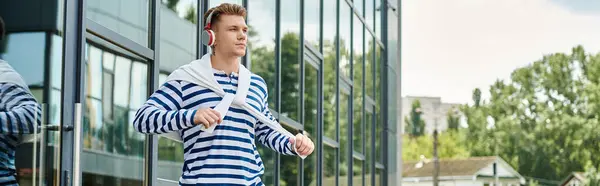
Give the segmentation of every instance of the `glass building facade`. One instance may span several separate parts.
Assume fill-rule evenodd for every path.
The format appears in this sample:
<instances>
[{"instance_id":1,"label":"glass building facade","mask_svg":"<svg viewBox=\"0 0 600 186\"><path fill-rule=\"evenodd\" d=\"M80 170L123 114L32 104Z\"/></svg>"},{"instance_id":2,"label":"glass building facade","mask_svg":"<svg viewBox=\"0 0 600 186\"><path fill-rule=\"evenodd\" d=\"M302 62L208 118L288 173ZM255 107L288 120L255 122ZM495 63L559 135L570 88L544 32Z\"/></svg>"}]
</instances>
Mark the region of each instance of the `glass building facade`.
<instances>
[{"instance_id":1,"label":"glass building facade","mask_svg":"<svg viewBox=\"0 0 600 186\"><path fill-rule=\"evenodd\" d=\"M207 9L226 2L243 5L248 11L246 22L249 26L247 54L240 61L253 72L263 77L269 88L269 108L288 131L304 130L316 144L314 153L304 160L297 157L279 155L266 147L258 146L266 169L262 179L266 185L296 186L333 185L399 185L399 156L401 148L397 143L396 123L399 65L397 1L375 0L169 0L29 0L25 1L1 1L0 14L6 22L7 36L0 44L0 58L12 65L24 78L43 110L42 127L34 135L38 138L18 145L16 154L17 176L21 185L176 185L183 167L183 144L163 137L138 133L132 127L135 113L153 91L164 82L171 71L207 53L198 36L203 27L202 16Z\"/></svg>"}]
</instances>

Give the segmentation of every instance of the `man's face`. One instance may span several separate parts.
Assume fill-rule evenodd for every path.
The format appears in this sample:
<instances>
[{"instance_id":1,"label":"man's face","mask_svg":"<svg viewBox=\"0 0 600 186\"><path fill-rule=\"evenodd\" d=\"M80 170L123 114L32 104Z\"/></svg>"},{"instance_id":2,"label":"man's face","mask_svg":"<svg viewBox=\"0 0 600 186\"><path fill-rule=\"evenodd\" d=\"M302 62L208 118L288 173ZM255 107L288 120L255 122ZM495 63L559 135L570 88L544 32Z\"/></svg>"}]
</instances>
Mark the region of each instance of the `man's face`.
<instances>
[{"instance_id":1,"label":"man's face","mask_svg":"<svg viewBox=\"0 0 600 186\"><path fill-rule=\"evenodd\" d=\"M245 55L246 50L247 36L247 32L248 28L243 17L235 15L220 15L218 21L214 30L216 36L215 49L217 54L240 57Z\"/></svg>"}]
</instances>

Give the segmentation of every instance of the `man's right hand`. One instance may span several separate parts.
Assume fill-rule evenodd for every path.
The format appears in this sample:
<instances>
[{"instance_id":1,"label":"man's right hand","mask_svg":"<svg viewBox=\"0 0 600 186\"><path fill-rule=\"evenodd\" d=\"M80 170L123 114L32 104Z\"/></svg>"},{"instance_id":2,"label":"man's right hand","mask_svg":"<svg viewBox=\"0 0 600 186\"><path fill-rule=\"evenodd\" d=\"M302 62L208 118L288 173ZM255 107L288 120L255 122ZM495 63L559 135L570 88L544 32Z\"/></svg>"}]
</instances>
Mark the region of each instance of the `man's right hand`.
<instances>
[{"instance_id":1,"label":"man's right hand","mask_svg":"<svg viewBox=\"0 0 600 186\"><path fill-rule=\"evenodd\" d=\"M208 128L213 125L222 122L220 115L220 113L210 108L201 108L196 111L194 118L194 124L201 124Z\"/></svg>"}]
</instances>

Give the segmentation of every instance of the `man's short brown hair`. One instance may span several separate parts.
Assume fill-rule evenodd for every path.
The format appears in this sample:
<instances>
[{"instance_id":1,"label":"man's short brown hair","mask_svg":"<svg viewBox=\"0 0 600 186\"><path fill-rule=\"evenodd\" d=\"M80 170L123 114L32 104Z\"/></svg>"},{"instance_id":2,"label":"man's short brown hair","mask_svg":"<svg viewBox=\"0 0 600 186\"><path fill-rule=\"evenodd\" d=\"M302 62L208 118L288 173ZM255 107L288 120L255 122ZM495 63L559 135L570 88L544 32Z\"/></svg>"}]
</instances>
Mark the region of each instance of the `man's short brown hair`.
<instances>
[{"instance_id":1,"label":"man's short brown hair","mask_svg":"<svg viewBox=\"0 0 600 186\"><path fill-rule=\"evenodd\" d=\"M205 12L203 19L204 20L204 24L206 25L208 16L213 12L215 12L214 13L211 18L211 27L217 23L220 15L234 15L241 16L245 18L246 16L246 10L243 6L235 4L225 3L223 3L218 6L211 8Z\"/></svg>"}]
</instances>

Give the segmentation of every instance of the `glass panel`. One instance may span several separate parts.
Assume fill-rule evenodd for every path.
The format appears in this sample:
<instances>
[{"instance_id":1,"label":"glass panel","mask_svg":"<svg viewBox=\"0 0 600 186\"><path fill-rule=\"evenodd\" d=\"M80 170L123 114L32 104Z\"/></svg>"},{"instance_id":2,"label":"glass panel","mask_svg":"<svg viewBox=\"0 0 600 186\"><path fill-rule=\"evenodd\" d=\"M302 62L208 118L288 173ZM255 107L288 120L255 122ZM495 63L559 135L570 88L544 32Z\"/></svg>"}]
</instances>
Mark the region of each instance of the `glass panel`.
<instances>
[{"instance_id":1,"label":"glass panel","mask_svg":"<svg viewBox=\"0 0 600 186\"><path fill-rule=\"evenodd\" d=\"M364 186L363 168L364 168L363 165L364 162L360 160L354 159L353 160L353 186Z\"/></svg>"},{"instance_id":2,"label":"glass panel","mask_svg":"<svg viewBox=\"0 0 600 186\"><path fill-rule=\"evenodd\" d=\"M320 0L304 0L304 37L305 41L309 43L313 47L318 50L320 49L320 26L321 28L320 21Z\"/></svg>"},{"instance_id":3,"label":"glass panel","mask_svg":"<svg viewBox=\"0 0 600 186\"><path fill-rule=\"evenodd\" d=\"M381 96L381 92L383 91L381 88L381 73L383 61L381 55L383 51L382 51L381 47L377 44L376 47L375 51L376 51L375 63L373 64L375 69L375 73L374 77L375 81L374 89L375 93L375 97L374 98L376 102L376 105L378 105L382 104ZM396 92L394 91L389 91L392 92Z\"/></svg>"},{"instance_id":4,"label":"glass panel","mask_svg":"<svg viewBox=\"0 0 600 186\"><path fill-rule=\"evenodd\" d=\"M365 0L365 16L366 25L371 28L373 28L374 14L374 1L377 1L375 0Z\"/></svg>"},{"instance_id":5,"label":"glass panel","mask_svg":"<svg viewBox=\"0 0 600 186\"><path fill-rule=\"evenodd\" d=\"M281 114L294 120L298 121L300 113L300 79L300 67L299 69L300 51L299 33L300 25L300 16L299 12L300 6L299 1L290 1L281 5L281 36L282 34L281 43L281 83Z\"/></svg>"},{"instance_id":6,"label":"glass panel","mask_svg":"<svg viewBox=\"0 0 600 186\"><path fill-rule=\"evenodd\" d=\"M178 181L182 173L181 166L182 168L184 160L183 157L183 146L181 142L174 141L170 139L159 136L158 153L158 175L157 173L158 178L163 179L174 181Z\"/></svg>"},{"instance_id":7,"label":"glass panel","mask_svg":"<svg viewBox=\"0 0 600 186\"><path fill-rule=\"evenodd\" d=\"M372 35L368 32L365 32L365 37L366 43L364 43L365 49L365 88L366 96L368 96L372 98L374 98L374 69L374 46L373 39Z\"/></svg>"},{"instance_id":8,"label":"glass panel","mask_svg":"<svg viewBox=\"0 0 600 186\"><path fill-rule=\"evenodd\" d=\"M382 116L380 111L380 107L376 106L376 110L375 115L376 119L375 120L375 133L374 137L375 143L375 162L379 162L379 163L383 164L383 158L382 153L383 155L382 143L382 139L384 135L383 133L383 129Z\"/></svg>"},{"instance_id":9,"label":"glass panel","mask_svg":"<svg viewBox=\"0 0 600 186\"><path fill-rule=\"evenodd\" d=\"M323 32L323 53L324 57L323 66L323 94L324 98L323 103L323 110L324 114L323 125L323 134L333 140L337 140L336 115L336 89L337 77L336 68L337 64L336 55L336 47L335 42L336 36L336 32ZM324 17L323 18L323 30L334 31L336 28L336 7L337 5L335 1L329 1L325 0L323 8Z\"/></svg>"},{"instance_id":10,"label":"glass panel","mask_svg":"<svg viewBox=\"0 0 600 186\"><path fill-rule=\"evenodd\" d=\"M319 99L318 94L318 71L311 65L306 60L305 69L305 86L304 101L305 105L304 122L305 129L309 136L310 140L316 141L317 137L318 111L318 106L317 104ZM304 162L304 185L316 185L317 167L317 157L318 149L315 149L312 155L307 157Z\"/></svg>"},{"instance_id":11,"label":"glass panel","mask_svg":"<svg viewBox=\"0 0 600 186\"><path fill-rule=\"evenodd\" d=\"M352 51L351 42L352 37L351 34L351 21L352 15L351 10L349 6L345 0L339 0L340 7L339 24L339 33L340 37L339 46L340 46L339 50L340 54L339 65L341 76L350 77L350 71L351 49Z\"/></svg>"},{"instance_id":12,"label":"glass panel","mask_svg":"<svg viewBox=\"0 0 600 186\"><path fill-rule=\"evenodd\" d=\"M143 46L148 46L148 25L150 16L148 12L149 8L149 0L129 0L125 1L117 0L90 0L86 2L86 17L99 24Z\"/></svg>"},{"instance_id":13,"label":"glass panel","mask_svg":"<svg viewBox=\"0 0 600 186\"><path fill-rule=\"evenodd\" d=\"M242 0L212 0L208 1L210 2L210 7L215 7L223 3L228 3L242 5ZM253 0L250 4L254 3L254 2Z\"/></svg>"},{"instance_id":14,"label":"glass panel","mask_svg":"<svg viewBox=\"0 0 600 186\"><path fill-rule=\"evenodd\" d=\"M375 186L382 186L383 182L383 172L385 172L381 169L376 169L375 176Z\"/></svg>"},{"instance_id":15,"label":"glass panel","mask_svg":"<svg viewBox=\"0 0 600 186\"><path fill-rule=\"evenodd\" d=\"M350 128L349 123L350 112L349 109L349 97L345 92L340 91L339 106L340 110L339 111L339 123L340 137L339 135L340 143L340 162L339 166L340 174L340 178L348 178L349 175L348 170L349 163L349 159L351 152L349 145L349 141L348 137ZM340 185L347 185L348 180L339 180Z\"/></svg>"},{"instance_id":16,"label":"glass panel","mask_svg":"<svg viewBox=\"0 0 600 186\"><path fill-rule=\"evenodd\" d=\"M375 26L374 30L376 34L377 38L381 38L382 28L381 30L381 26L382 16L381 18L382 10L383 6L382 8L381 1L383 0L375 0Z\"/></svg>"},{"instance_id":17,"label":"glass panel","mask_svg":"<svg viewBox=\"0 0 600 186\"><path fill-rule=\"evenodd\" d=\"M85 95L83 125L83 145L84 149L82 153L83 185L141 185L143 181L144 159L144 145L145 135L135 132L131 123L133 115L140 105L136 100L141 99L145 100L147 95L147 84L139 82L147 82L147 65L132 58L124 56L112 51L99 49L91 44L87 54L89 61L86 65L84 89ZM114 72L106 68L102 68L102 56L112 56L116 55ZM101 97L97 97L93 94L97 91L106 93ZM100 76L94 76L94 74L104 74L104 81L98 80ZM105 113L112 110L113 114ZM112 76L116 81L110 81ZM97 84L92 82L101 81Z\"/></svg>"},{"instance_id":18,"label":"glass panel","mask_svg":"<svg viewBox=\"0 0 600 186\"><path fill-rule=\"evenodd\" d=\"M4 121L0 127L0 172L3 185L38 185L57 185L57 169L60 162L54 160L60 157L60 145L61 133L57 131L42 130L41 125L60 124L61 113L62 63L62 39L61 32L56 29L62 20L62 12L59 7L63 5L63 1L1 1L0 6L0 15L4 21L3 27L11 32L0 38L0 63L3 67L0 78L0 121ZM49 15L53 18L32 20L24 17L44 17ZM31 30L44 30L49 32L31 32ZM14 75L5 76L8 69ZM22 83L15 82L11 79L16 79Z\"/></svg>"},{"instance_id":19,"label":"glass panel","mask_svg":"<svg viewBox=\"0 0 600 186\"><path fill-rule=\"evenodd\" d=\"M169 73L181 66L190 62L196 58L196 47L197 35L196 28L197 22L196 18L197 12L197 1L165 0L167 1L162 1L160 12L160 26L161 30L160 35L160 48L159 52L160 60L160 70L164 73Z\"/></svg>"},{"instance_id":20,"label":"glass panel","mask_svg":"<svg viewBox=\"0 0 600 186\"><path fill-rule=\"evenodd\" d=\"M322 185L327 186L337 186L336 179L336 172L337 166L336 168L337 161L336 152L336 148L331 147L327 145L323 145L323 169L321 173L322 173Z\"/></svg>"},{"instance_id":21,"label":"glass panel","mask_svg":"<svg viewBox=\"0 0 600 186\"><path fill-rule=\"evenodd\" d=\"M371 186L371 178L372 166L374 165L373 161L372 154L373 147L371 142L373 141L372 138L374 136L370 135L372 134L373 118L373 114L369 112L366 112L365 123L365 131L366 135L365 136L366 150L364 154L365 154L365 169L364 167L365 177L366 180L364 185Z\"/></svg>"},{"instance_id":22,"label":"glass panel","mask_svg":"<svg viewBox=\"0 0 600 186\"><path fill-rule=\"evenodd\" d=\"M167 75L175 69L196 59L196 47L197 35L196 26L198 21L196 18L198 12L197 7L198 1L188 1L168 0L162 1L160 20L160 27L162 28L160 34L160 65L159 86L163 84L166 80ZM158 178L174 181L178 181L182 174L183 158L184 156L182 143L166 138L160 137L158 145L158 157L159 161L158 172ZM140 101L144 102L147 100L136 100L136 104Z\"/></svg>"},{"instance_id":23,"label":"glass panel","mask_svg":"<svg viewBox=\"0 0 600 186\"><path fill-rule=\"evenodd\" d=\"M352 3L353 1L354 8L362 18L363 14L364 4L364 0L353 0Z\"/></svg>"},{"instance_id":24,"label":"glass panel","mask_svg":"<svg viewBox=\"0 0 600 186\"><path fill-rule=\"evenodd\" d=\"M363 51L363 32L364 28L360 22L358 16L354 15L354 23L353 28L354 33L353 40L353 60L354 58L353 67L353 118L352 123L353 121L353 143L354 151L358 152L363 153L364 143L363 138L364 140L363 120L362 122L363 117L362 113L363 109L363 57L362 53Z\"/></svg>"},{"instance_id":25,"label":"glass panel","mask_svg":"<svg viewBox=\"0 0 600 186\"><path fill-rule=\"evenodd\" d=\"M274 52L275 44L275 37L276 24L272 24L276 22L275 9L276 11L276 4L275 0L254 0L249 4L248 11L248 23L249 27L248 36L249 63L252 71L263 78L267 84L269 94L268 101L270 108L274 110L276 103L275 101L277 97L276 87L275 50Z\"/></svg>"},{"instance_id":26,"label":"glass panel","mask_svg":"<svg viewBox=\"0 0 600 186\"><path fill-rule=\"evenodd\" d=\"M274 185L274 182L276 177L275 172L275 168L276 152L275 152L271 149L270 149L263 145L259 145L258 148L259 153L263 162L264 167L265 169L264 173L261 178L264 185Z\"/></svg>"},{"instance_id":27,"label":"glass panel","mask_svg":"<svg viewBox=\"0 0 600 186\"><path fill-rule=\"evenodd\" d=\"M280 178L279 182L281 186L295 186L300 185L299 179L300 163L300 158L296 156L286 155L279 155L280 157L280 162L279 166L281 171L279 176ZM285 126L287 125L282 125L286 130L291 131L296 131L298 130Z\"/></svg>"}]
</instances>

